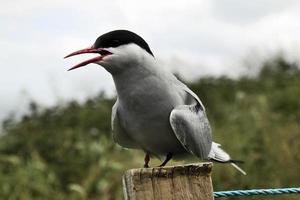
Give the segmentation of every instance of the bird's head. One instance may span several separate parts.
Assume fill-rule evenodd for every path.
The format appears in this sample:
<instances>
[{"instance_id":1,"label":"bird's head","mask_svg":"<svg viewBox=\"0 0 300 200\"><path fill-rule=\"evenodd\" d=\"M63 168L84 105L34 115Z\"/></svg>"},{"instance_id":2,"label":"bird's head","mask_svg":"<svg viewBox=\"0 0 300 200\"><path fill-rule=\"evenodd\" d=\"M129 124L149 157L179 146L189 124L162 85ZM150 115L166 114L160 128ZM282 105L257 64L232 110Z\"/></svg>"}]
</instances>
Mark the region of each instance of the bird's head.
<instances>
[{"instance_id":1,"label":"bird's head","mask_svg":"<svg viewBox=\"0 0 300 200\"><path fill-rule=\"evenodd\" d=\"M65 58L81 54L85 54L89 53L100 54L97 56L82 62L76 65L69 69L70 70L85 66L91 63L99 64L100 65L110 72L113 72L121 70L127 66L136 62L140 61L141 56L149 56L154 57L148 45L143 38L136 34L130 31L124 30L116 30L104 34L97 38L95 42L91 47L79 50L72 53L66 56Z\"/></svg>"}]
</instances>

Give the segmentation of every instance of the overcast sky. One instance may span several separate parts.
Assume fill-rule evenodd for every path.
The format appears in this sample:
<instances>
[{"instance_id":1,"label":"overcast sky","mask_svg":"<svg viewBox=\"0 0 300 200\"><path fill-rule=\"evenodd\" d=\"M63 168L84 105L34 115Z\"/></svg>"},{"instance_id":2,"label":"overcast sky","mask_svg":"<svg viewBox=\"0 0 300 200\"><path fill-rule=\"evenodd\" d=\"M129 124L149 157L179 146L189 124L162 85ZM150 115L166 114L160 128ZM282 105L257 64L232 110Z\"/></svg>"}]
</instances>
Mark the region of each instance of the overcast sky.
<instances>
[{"instance_id":1,"label":"overcast sky","mask_svg":"<svg viewBox=\"0 0 300 200\"><path fill-rule=\"evenodd\" d=\"M99 35L115 29L128 29L142 36L149 44L156 57L163 62L172 70L183 74L185 78L190 79L203 75L215 75L226 74L232 76L242 73L243 69L240 64L247 56L258 61L281 50L291 60L299 60L300 40L300 0L253 0L249 1L233 0L153 0L149 1L133 0L88 0L84 1L74 0L12 0L0 2L0 70L0 119L12 111L24 111L29 100L33 99L45 106L72 99L82 100L102 90L106 91L110 94L114 94L114 86L110 75L103 69L97 65L90 65L82 69L66 72L69 67L86 58L85 56L65 60L61 58L74 50L90 46Z\"/></svg>"}]
</instances>

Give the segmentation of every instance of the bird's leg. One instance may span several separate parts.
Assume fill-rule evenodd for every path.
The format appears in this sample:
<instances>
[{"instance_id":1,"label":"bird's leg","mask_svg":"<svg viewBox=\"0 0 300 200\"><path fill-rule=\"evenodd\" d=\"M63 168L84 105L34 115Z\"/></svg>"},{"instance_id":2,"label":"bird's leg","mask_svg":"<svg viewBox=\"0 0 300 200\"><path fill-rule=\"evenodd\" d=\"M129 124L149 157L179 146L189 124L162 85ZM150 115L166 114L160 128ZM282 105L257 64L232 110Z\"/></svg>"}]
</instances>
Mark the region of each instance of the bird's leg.
<instances>
[{"instance_id":1,"label":"bird's leg","mask_svg":"<svg viewBox=\"0 0 300 200\"><path fill-rule=\"evenodd\" d=\"M144 159L144 168L149 168L149 164L148 166L150 160L150 156L147 152Z\"/></svg>"},{"instance_id":2,"label":"bird's leg","mask_svg":"<svg viewBox=\"0 0 300 200\"><path fill-rule=\"evenodd\" d=\"M163 167L164 166L170 161L172 157L172 153L168 153L165 160L164 161L160 166L159 164L159 167Z\"/></svg>"}]
</instances>

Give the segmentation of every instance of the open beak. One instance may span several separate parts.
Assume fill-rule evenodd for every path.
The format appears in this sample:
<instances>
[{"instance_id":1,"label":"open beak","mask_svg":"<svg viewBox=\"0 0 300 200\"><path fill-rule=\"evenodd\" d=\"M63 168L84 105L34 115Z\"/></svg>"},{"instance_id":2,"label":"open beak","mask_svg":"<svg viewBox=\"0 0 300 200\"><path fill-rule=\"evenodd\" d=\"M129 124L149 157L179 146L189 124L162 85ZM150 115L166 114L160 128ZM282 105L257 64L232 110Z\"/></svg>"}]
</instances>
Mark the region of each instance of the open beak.
<instances>
[{"instance_id":1,"label":"open beak","mask_svg":"<svg viewBox=\"0 0 300 200\"><path fill-rule=\"evenodd\" d=\"M93 58L89 59L78 64L67 70L69 71L77 68L82 67L91 63L99 62L99 61L103 60L103 58L107 56L112 54L112 53L104 49L100 48L97 49L92 46L92 47L87 48L76 51L64 57L65 58L66 58L81 54L93 53L97 53L101 55Z\"/></svg>"}]
</instances>

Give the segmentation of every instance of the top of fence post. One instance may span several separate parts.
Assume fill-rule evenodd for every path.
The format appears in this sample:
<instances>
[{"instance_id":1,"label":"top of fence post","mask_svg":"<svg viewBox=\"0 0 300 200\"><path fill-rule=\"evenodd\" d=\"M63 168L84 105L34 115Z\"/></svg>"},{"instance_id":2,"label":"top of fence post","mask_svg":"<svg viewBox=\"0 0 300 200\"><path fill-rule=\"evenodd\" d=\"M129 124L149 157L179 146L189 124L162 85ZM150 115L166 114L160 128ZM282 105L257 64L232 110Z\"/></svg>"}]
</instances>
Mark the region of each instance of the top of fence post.
<instances>
[{"instance_id":1,"label":"top of fence post","mask_svg":"<svg viewBox=\"0 0 300 200\"><path fill-rule=\"evenodd\" d=\"M199 163L183 165L161 167L133 169L127 171L123 177L123 186L125 199L130 200L213 200L213 189L211 179L212 163L208 162L203 163Z\"/></svg>"}]
</instances>

